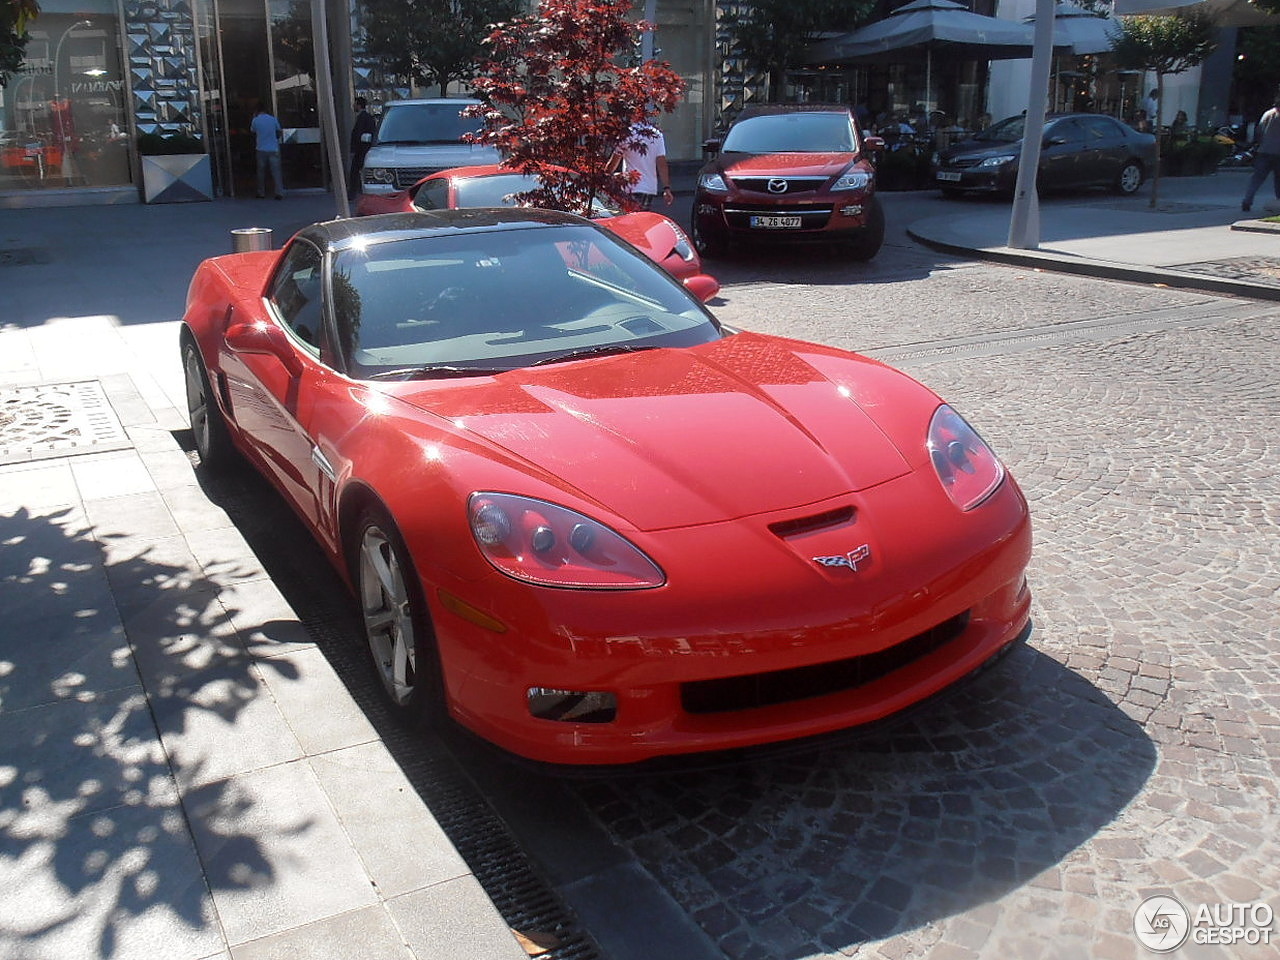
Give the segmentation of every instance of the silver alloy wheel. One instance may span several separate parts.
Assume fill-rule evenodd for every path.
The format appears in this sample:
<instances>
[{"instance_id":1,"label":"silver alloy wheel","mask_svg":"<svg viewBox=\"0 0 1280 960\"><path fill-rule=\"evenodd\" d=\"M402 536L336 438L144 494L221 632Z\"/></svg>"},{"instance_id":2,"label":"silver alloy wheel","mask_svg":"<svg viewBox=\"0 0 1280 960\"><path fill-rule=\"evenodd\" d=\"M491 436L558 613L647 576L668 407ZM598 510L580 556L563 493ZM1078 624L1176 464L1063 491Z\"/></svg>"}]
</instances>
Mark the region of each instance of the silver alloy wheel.
<instances>
[{"instance_id":1,"label":"silver alloy wheel","mask_svg":"<svg viewBox=\"0 0 1280 960\"><path fill-rule=\"evenodd\" d=\"M211 430L209 405L211 401L207 386L207 382L197 350L189 345L184 351L184 374L189 420L197 451L203 461L209 458L211 443Z\"/></svg>"},{"instance_id":2,"label":"silver alloy wheel","mask_svg":"<svg viewBox=\"0 0 1280 960\"><path fill-rule=\"evenodd\" d=\"M359 595L367 639L380 680L393 702L399 706L407 706L416 689L416 634L404 572L390 539L375 523L365 528L361 541L359 557Z\"/></svg>"},{"instance_id":3,"label":"silver alloy wheel","mask_svg":"<svg viewBox=\"0 0 1280 960\"><path fill-rule=\"evenodd\" d=\"M1133 194L1142 184L1142 171L1135 163L1126 163L1119 174L1118 185L1123 194Z\"/></svg>"}]
</instances>

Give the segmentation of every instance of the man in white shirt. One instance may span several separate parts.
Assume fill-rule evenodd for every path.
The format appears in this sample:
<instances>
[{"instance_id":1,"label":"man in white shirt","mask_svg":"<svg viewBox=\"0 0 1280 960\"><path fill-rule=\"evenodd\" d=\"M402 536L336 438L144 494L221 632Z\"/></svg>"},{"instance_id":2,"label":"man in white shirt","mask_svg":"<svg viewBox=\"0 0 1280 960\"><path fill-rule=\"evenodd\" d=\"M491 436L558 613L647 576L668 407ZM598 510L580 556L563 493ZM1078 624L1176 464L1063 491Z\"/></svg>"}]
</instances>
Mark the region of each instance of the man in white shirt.
<instances>
[{"instance_id":1,"label":"man in white shirt","mask_svg":"<svg viewBox=\"0 0 1280 960\"><path fill-rule=\"evenodd\" d=\"M649 209L655 197L661 192L667 205L672 205L674 198L670 184L669 168L665 148L665 139L660 130L648 123L633 125L629 138L616 149L609 169L617 169L619 164L624 172L632 173L631 196L639 209Z\"/></svg>"}]
</instances>

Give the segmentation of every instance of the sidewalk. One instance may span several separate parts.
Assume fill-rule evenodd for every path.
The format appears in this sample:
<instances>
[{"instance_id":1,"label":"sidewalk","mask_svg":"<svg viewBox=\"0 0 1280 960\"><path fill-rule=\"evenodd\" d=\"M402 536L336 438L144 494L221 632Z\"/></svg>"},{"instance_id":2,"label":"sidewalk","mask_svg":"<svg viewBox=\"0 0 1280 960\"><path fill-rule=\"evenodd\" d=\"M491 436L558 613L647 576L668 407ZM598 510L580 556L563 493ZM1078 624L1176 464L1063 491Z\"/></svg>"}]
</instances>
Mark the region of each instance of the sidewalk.
<instances>
[{"instance_id":1,"label":"sidewalk","mask_svg":"<svg viewBox=\"0 0 1280 960\"><path fill-rule=\"evenodd\" d=\"M306 194L284 200L0 211L0 641L0 957L136 960L331 960L335 958L513 960L526 956L484 891L227 515L208 499L174 433L187 427L176 334L187 281L200 258L230 251L231 228L271 226L279 243L300 225L331 215L332 198Z\"/></svg>"},{"instance_id":2,"label":"sidewalk","mask_svg":"<svg viewBox=\"0 0 1280 960\"><path fill-rule=\"evenodd\" d=\"M1269 183L1259 194L1250 215L1239 210L1249 171L1231 170L1205 177L1161 179L1158 209L1150 209L1150 183L1135 196L1126 198L1100 193L1051 198L1040 206L1040 242L1037 249L1025 250L1008 247L1010 205L973 198L955 201L956 213L911 223L908 232L916 240L935 249L976 258L1113 279L1160 284L1270 300L1280 299L1280 224L1266 224L1255 218L1276 215L1267 211Z\"/></svg>"},{"instance_id":3,"label":"sidewalk","mask_svg":"<svg viewBox=\"0 0 1280 960\"><path fill-rule=\"evenodd\" d=\"M202 204L0 210L0 776L0 957L346 960L514 960L525 955L494 906L224 511L209 500L174 433L187 427L176 334L187 283L200 259L230 251L232 228L269 226L278 247L298 228L335 211L331 196L307 193L281 201L225 200ZM1042 242L1035 252L1007 248L1008 204L958 200L953 212L910 225L910 234L930 246L974 257L1271 299L1280 298L1280 236L1236 230L1244 174L1162 181L1162 209L1149 211L1146 196L1056 198L1042 207ZM682 165L675 186L688 196L696 165Z\"/></svg>"}]
</instances>

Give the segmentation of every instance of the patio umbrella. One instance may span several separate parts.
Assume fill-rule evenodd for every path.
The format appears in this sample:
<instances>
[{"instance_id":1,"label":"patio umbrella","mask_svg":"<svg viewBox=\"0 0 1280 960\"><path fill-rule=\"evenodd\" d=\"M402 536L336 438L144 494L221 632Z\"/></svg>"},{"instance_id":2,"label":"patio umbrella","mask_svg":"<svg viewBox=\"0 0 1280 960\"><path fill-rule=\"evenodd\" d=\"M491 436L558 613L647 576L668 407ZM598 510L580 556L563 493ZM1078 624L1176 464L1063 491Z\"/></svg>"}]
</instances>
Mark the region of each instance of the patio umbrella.
<instances>
[{"instance_id":1,"label":"patio umbrella","mask_svg":"<svg viewBox=\"0 0 1280 960\"><path fill-rule=\"evenodd\" d=\"M1068 52L1073 55L1084 55L1108 52L1112 49L1112 38L1118 31L1118 27L1111 18L1098 16L1093 12L1069 2L1058 2L1055 7L1054 28L1055 45L1069 47ZM1034 24L1036 17L1032 15L1023 19L1025 23Z\"/></svg>"},{"instance_id":2,"label":"patio umbrella","mask_svg":"<svg viewBox=\"0 0 1280 960\"><path fill-rule=\"evenodd\" d=\"M935 54L959 58L981 60L1020 59L1032 56L1034 28L1022 23L973 13L965 6L952 0L914 0L880 20L847 34L823 40L811 46L807 59L811 62L834 63L860 61L889 61L906 59L905 54L923 51L926 59L926 100L932 103L932 62Z\"/></svg>"}]
</instances>

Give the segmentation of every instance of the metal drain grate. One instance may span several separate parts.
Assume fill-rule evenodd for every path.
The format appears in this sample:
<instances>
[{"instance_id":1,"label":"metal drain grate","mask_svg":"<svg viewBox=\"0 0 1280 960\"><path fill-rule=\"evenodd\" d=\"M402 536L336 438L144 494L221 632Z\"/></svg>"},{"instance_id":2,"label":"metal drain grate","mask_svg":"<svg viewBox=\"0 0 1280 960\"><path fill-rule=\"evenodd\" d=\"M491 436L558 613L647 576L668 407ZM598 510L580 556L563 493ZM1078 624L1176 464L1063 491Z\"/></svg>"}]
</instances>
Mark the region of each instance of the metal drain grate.
<instances>
[{"instance_id":1,"label":"metal drain grate","mask_svg":"<svg viewBox=\"0 0 1280 960\"><path fill-rule=\"evenodd\" d=\"M110 404L99 381L84 381L69 383L0 387L0 464L10 464L78 454L103 452L129 448L132 444Z\"/></svg>"}]
</instances>

